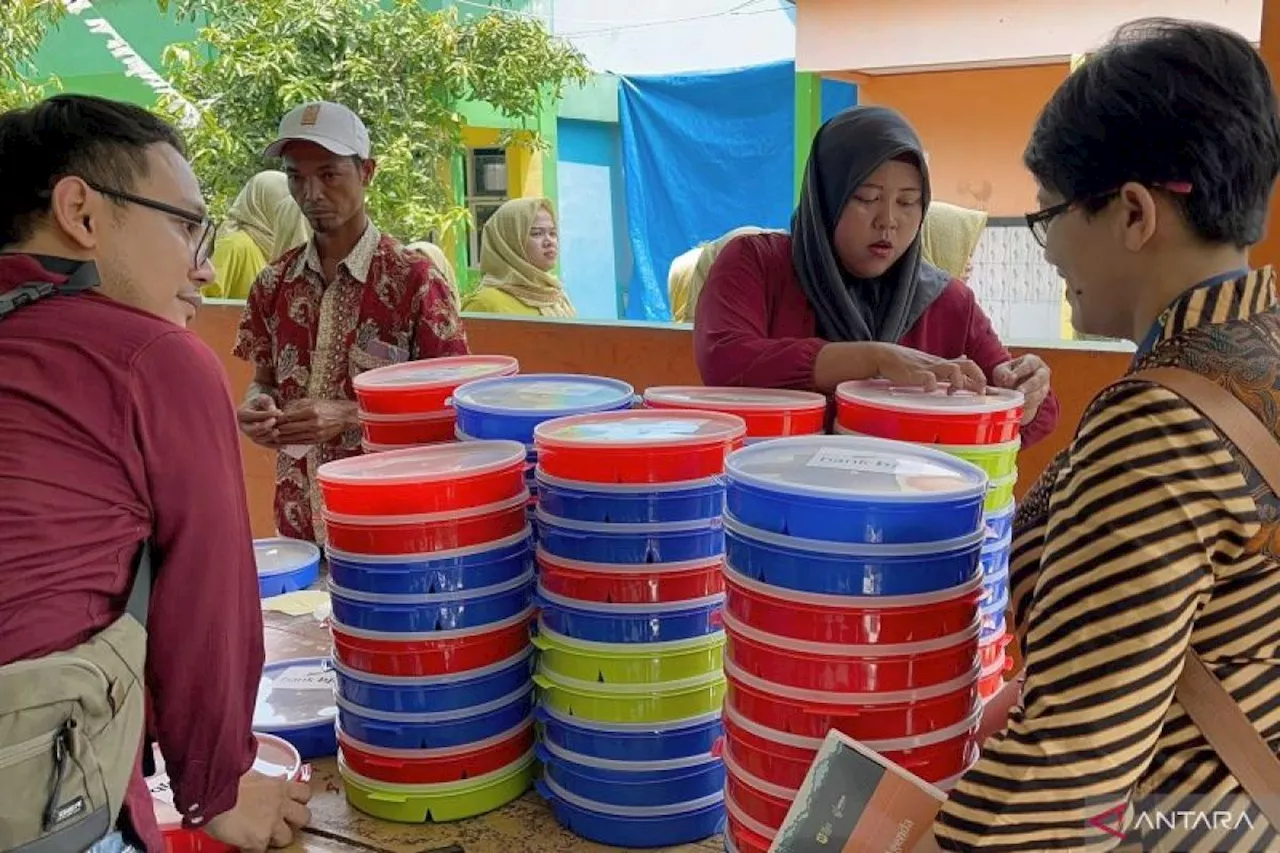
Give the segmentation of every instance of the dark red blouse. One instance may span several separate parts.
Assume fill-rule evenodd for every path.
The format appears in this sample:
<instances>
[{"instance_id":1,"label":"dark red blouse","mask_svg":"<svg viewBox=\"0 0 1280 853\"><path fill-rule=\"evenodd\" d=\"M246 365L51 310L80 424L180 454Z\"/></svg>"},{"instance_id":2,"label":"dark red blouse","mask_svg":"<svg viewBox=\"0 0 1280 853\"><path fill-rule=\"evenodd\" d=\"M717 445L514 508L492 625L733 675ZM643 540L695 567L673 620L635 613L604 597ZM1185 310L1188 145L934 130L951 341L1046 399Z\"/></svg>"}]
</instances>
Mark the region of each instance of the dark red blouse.
<instances>
[{"instance_id":1,"label":"dark red blouse","mask_svg":"<svg viewBox=\"0 0 1280 853\"><path fill-rule=\"evenodd\" d=\"M814 390L814 362L827 341L817 336L816 319L793 270L790 235L769 233L744 236L730 242L718 256L699 298L695 331L695 355L704 383L714 386L744 386ZM969 357L991 378L995 367L1011 359L968 286L954 279L898 343L943 358ZM1023 446L1034 444L1055 429L1060 409L1055 395L1050 392L1033 421L1022 429Z\"/></svg>"}]
</instances>

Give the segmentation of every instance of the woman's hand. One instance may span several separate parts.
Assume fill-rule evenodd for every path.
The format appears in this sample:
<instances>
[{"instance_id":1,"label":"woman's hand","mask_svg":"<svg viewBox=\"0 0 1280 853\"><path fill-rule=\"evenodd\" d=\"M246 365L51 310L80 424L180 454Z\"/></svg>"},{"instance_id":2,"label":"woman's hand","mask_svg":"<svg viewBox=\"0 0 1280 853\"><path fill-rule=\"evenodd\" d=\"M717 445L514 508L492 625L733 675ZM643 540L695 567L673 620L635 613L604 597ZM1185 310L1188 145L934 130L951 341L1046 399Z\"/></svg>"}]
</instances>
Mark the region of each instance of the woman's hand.
<instances>
[{"instance_id":1,"label":"woman's hand","mask_svg":"<svg viewBox=\"0 0 1280 853\"><path fill-rule=\"evenodd\" d=\"M1040 357L1033 354L1026 354L996 367L993 373L993 384L1001 388L1020 391L1025 397L1025 403L1021 422L1024 426L1034 420L1041 405L1047 397L1050 389L1051 370Z\"/></svg>"},{"instance_id":2,"label":"woman's hand","mask_svg":"<svg viewBox=\"0 0 1280 853\"><path fill-rule=\"evenodd\" d=\"M986 378L979 366L968 358L945 359L903 346L891 344L877 344L876 363L878 375L899 386L920 387L926 391L934 391L942 383L948 383L951 390L963 390L981 393L986 388Z\"/></svg>"}]
</instances>

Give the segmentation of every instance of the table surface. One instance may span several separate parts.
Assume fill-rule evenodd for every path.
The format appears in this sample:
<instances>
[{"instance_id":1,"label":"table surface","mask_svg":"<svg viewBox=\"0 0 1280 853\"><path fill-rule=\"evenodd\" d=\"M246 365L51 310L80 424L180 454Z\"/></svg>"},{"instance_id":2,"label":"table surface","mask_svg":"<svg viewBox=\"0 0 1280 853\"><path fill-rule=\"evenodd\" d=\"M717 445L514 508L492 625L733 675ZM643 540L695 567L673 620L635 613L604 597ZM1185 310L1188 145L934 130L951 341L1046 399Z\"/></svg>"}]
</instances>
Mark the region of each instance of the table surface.
<instances>
[{"instance_id":1,"label":"table surface","mask_svg":"<svg viewBox=\"0 0 1280 853\"><path fill-rule=\"evenodd\" d=\"M367 816L348 805L333 757L312 761L312 821L289 851L315 853L595 853L619 849L593 843L572 835L558 825L546 803L533 791L497 810L472 819L444 824L396 824ZM263 611L266 655L268 662L304 657L328 656L330 648L329 631L313 616L291 616L273 611ZM669 853L720 853L724 848L722 839L718 836L700 842L663 849Z\"/></svg>"}]
</instances>

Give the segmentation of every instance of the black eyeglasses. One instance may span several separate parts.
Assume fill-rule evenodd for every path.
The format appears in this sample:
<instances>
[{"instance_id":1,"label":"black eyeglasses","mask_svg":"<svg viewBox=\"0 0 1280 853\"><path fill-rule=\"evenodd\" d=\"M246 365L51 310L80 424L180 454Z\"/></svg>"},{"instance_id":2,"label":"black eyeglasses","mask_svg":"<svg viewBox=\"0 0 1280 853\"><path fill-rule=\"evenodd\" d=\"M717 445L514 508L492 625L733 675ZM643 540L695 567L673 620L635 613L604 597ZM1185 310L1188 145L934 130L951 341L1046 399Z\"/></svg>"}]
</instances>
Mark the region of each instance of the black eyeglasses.
<instances>
[{"instance_id":1,"label":"black eyeglasses","mask_svg":"<svg viewBox=\"0 0 1280 853\"><path fill-rule=\"evenodd\" d=\"M213 253L216 240L216 223L210 218L158 201L126 192L101 186L89 181L85 181L86 185L103 195L167 214L183 221L202 228L199 239L194 250L193 261L195 268L202 267L209 259Z\"/></svg>"},{"instance_id":2,"label":"black eyeglasses","mask_svg":"<svg viewBox=\"0 0 1280 853\"><path fill-rule=\"evenodd\" d=\"M1059 203L1025 215L1026 224L1041 247L1046 249L1049 226L1054 219L1077 205L1101 201L1119 194L1120 188L1114 189ZM1162 189L1178 195L1186 195L1192 191L1192 184L1185 182L1163 182L1150 184L1152 188Z\"/></svg>"}]
</instances>

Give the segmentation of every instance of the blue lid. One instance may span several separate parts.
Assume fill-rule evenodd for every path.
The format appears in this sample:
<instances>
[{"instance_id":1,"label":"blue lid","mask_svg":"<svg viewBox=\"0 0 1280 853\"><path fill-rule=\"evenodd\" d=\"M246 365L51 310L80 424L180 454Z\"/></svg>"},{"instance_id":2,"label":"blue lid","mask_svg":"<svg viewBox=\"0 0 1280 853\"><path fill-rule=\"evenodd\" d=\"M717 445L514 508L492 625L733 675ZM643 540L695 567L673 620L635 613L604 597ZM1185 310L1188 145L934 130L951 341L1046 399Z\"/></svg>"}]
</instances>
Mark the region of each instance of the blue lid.
<instances>
[{"instance_id":1,"label":"blue lid","mask_svg":"<svg viewBox=\"0 0 1280 853\"><path fill-rule=\"evenodd\" d=\"M526 374L506 377L498 377L470 382L457 389L452 398L454 406L485 414L502 415L538 415L550 418L574 414L609 410L629 406L634 398L634 389L627 383L610 378L572 374Z\"/></svg>"},{"instance_id":2,"label":"blue lid","mask_svg":"<svg viewBox=\"0 0 1280 853\"><path fill-rule=\"evenodd\" d=\"M255 559L259 577L272 577L318 566L321 558L320 550L315 544L301 540L280 537L254 540Z\"/></svg>"},{"instance_id":3,"label":"blue lid","mask_svg":"<svg viewBox=\"0 0 1280 853\"><path fill-rule=\"evenodd\" d=\"M327 658L308 658L282 661L265 666L260 680L252 726L255 731L272 733L320 725L331 725L337 713L335 698L335 675Z\"/></svg>"}]
</instances>

